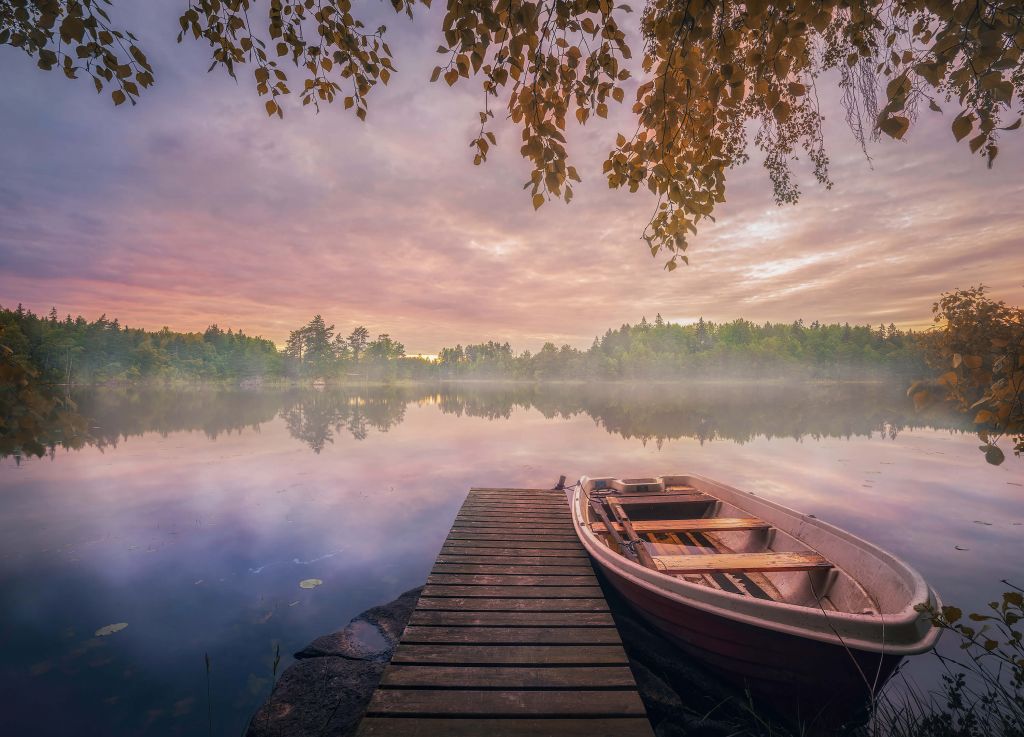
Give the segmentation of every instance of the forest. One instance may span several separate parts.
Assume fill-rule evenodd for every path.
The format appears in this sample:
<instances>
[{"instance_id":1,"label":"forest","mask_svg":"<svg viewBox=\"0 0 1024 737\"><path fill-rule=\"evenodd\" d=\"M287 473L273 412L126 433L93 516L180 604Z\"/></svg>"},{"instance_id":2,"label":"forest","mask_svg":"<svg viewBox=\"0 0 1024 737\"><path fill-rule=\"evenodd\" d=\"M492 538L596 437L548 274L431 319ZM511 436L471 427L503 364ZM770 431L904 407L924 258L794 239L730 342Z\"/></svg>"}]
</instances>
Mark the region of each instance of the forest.
<instances>
[{"instance_id":1,"label":"forest","mask_svg":"<svg viewBox=\"0 0 1024 737\"><path fill-rule=\"evenodd\" d=\"M538 351L515 352L509 342L498 340L442 348L436 357L408 356L404 345L384 332L373 339L367 327L357 326L346 335L319 315L291 333L280 351L272 341L212 325L203 332L150 331L121 324L117 319L59 316L54 308L45 317L19 306L14 309L0 307L0 342L11 359L49 383L70 385L277 380L318 381L337 383L365 381L498 379L505 380L668 380L686 378L776 378L834 380L873 378L918 378L926 374L923 334L885 326L793 322L756 324L740 318L723 324L703 320L687 325L666 322L661 316L608 330L584 350L548 342Z\"/></svg>"}]
</instances>

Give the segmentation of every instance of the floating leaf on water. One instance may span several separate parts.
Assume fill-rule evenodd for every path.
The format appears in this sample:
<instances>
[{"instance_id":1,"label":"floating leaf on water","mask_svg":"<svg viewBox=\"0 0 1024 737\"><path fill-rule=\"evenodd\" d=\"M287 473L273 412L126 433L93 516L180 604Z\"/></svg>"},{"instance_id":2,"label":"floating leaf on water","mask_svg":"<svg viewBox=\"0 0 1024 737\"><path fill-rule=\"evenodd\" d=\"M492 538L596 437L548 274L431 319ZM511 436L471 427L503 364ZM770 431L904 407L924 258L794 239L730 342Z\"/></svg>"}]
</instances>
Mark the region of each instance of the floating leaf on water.
<instances>
[{"instance_id":1,"label":"floating leaf on water","mask_svg":"<svg viewBox=\"0 0 1024 737\"><path fill-rule=\"evenodd\" d=\"M992 526L993 523L979 520L974 520L974 523L977 524L988 526Z\"/></svg>"},{"instance_id":2,"label":"floating leaf on water","mask_svg":"<svg viewBox=\"0 0 1024 737\"><path fill-rule=\"evenodd\" d=\"M963 547L959 545L954 545L954 548L959 551L968 551L969 549L965 547Z\"/></svg>"},{"instance_id":3,"label":"floating leaf on water","mask_svg":"<svg viewBox=\"0 0 1024 737\"><path fill-rule=\"evenodd\" d=\"M314 578L302 580L299 584L300 587L306 589L312 589L322 584L323 582L322 580Z\"/></svg>"},{"instance_id":4,"label":"floating leaf on water","mask_svg":"<svg viewBox=\"0 0 1024 737\"><path fill-rule=\"evenodd\" d=\"M95 636L100 637L108 636L124 629L129 625L124 622L112 624L102 627L95 631Z\"/></svg>"}]
</instances>

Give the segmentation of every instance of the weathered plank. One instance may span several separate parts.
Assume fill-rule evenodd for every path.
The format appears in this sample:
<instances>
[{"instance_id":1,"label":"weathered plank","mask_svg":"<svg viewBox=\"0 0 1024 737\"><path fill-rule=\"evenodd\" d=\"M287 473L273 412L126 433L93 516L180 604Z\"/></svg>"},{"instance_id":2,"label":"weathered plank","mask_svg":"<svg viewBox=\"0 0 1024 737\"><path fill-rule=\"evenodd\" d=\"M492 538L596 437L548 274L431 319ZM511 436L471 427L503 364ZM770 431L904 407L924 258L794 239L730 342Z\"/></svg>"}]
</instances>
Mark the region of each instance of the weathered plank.
<instances>
[{"instance_id":1,"label":"weathered plank","mask_svg":"<svg viewBox=\"0 0 1024 737\"><path fill-rule=\"evenodd\" d=\"M506 558L490 555L477 555L457 553L443 553L436 559L435 564L449 563L464 564L499 565L548 566L590 566L589 561L585 555L560 556L554 555L535 556L521 555Z\"/></svg>"},{"instance_id":2,"label":"weathered plank","mask_svg":"<svg viewBox=\"0 0 1024 737\"><path fill-rule=\"evenodd\" d=\"M632 520L632 525L637 533L653 533L739 531L766 529L772 527L768 522L755 518L694 518L696 519ZM597 533L606 533L604 523L591 523L592 530ZM619 532L623 531L622 525L618 523L612 523Z\"/></svg>"},{"instance_id":3,"label":"weathered plank","mask_svg":"<svg viewBox=\"0 0 1024 737\"><path fill-rule=\"evenodd\" d=\"M452 526L465 529L494 530L505 530L509 529L520 530L552 530L563 531L572 527L567 528L565 522L546 518L535 519L525 524L519 521L509 520L499 516L496 520L469 520L457 518Z\"/></svg>"},{"instance_id":4,"label":"weathered plank","mask_svg":"<svg viewBox=\"0 0 1024 737\"><path fill-rule=\"evenodd\" d=\"M567 575L528 575L500 574L496 575L452 573L435 572L430 574L427 580L428 584L460 585L515 586L596 586L597 580L593 574Z\"/></svg>"},{"instance_id":5,"label":"weathered plank","mask_svg":"<svg viewBox=\"0 0 1024 737\"><path fill-rule=\"evenodd\" d=\"M512 558L551 557L562 559L571 558L587 559L587 553L580 547L575 549L567 548L549 548L498 546L490 545L482 546L475 544L471 541L454 541L450 544L446 544L441 551L442 555L490 556L508 559Z\"/></svg>"},{"instance_id":6,"label":"weathered plank","mask_svg":"<svg viewBox=\"0 0 1024 737\"><path fill-rule=\"evenodd\" d=\"M493 507L465 507L459 510L459 518L468 517L485 517L500 520L516 520L528 524L542 516L532 512L517 512L497 509ZM563 511L555 511L547 512L543 515L543 519L571 523L572 519L571 513L567 509Z\"/></svg>"},{"instance_id":7,"label":"weathered plank","mask_svg":"<svg viewBox=\"0 0 1024 737\"><path fill-rule=\"evenodd\" d=\"M660 570L675 573L703 573L737 571L802 571L832 567L831 563L819 554L811 552L779 552L775 553L743 553L676 556L653 556Z\"/></svg>"},{"instance_id":8,"label":"weathered plank","mask_svg":"<svg viewBox=\"0 0 1024 737\"><path fill-rule=\"evenodd\" d=\"M472 718L420 718L414 719L404 718L370 717L363 720L358 735L364 737L551 737L647 737L654 736L647 718L633 717L616 718L604 716L591 718L562 718L556 719L517 718L509 719Z\"/></svg>"},{"instance_id":9,"label":"weathered plank","mask_svg":"<svg viewBox=\"0 0 1024 737\"><path fill-rule=\"evenodd\" d=\"M566 587L536 586L505 586L441 585L429 584L424 587L421 596L439 597L492 598L598 598L604 595L599 586L570 586Z\"/></svg>"},{"instance_id":10,"label":"weathered plank","mask_svg":"<svg viewBox=\"0 0 1024 737\"><path fill-rule=\"evenodd\" d=\"M535 532L523 531L519 532L503 531L483 532L474 530L466 531L459 529L453 529L448 536L448 540L470 540L477 541L481 540L502 541L506 540L519 541L530 541L567 542L579 545L578 539L575 534L567 535L563 533L545 532Z\"/></svg>"},{"instance_id":11,"label":"weathered plank","mask_svg":"<svg viewBox=\"0 0 1024 737\"><path fill-rule=\"evenodd\" d=\"M541 518L534 514L514 513L503 513L493 510L471 510L461 511L457 515L456 520L465 519L475 521L484 521L513 522L524 524L530 524L534 523L541 524L571 524L571 514L567 512L562 512L546 514Z\"/></svg>"},{"instance_id":12,"label":"weathered plank","mask_svg":"<svg viewBox=\"0 0 1024 737\"><path fill-rule=\"evenodd\" d=\"M480 689L541 689L606 689L633 688L634 681L630 668L623 666L562 667L541 668L523 667L431 666L415 665L390 667L382 678L381 685L388 687L437 687L442 684L447 688Z\"/></svg>"},{"instance_id":13,"label":"weathered plank","mask_svg":"<svg viewBox=\"0 0 1024 737\"><path fill-rule=\"evenodd\" d=\"M609 612L583 612L485 611L437 611L417 609L411 615L408 625L445 626L516 627L613 626L614 622Z\"/></svg>"},{"instance_id":14,"label":"weathered plank","mask_svg":"<svg viewBox=\"0 0 1024 737\"><path fill-rule=\"evenodd\" d=\"M397 664L411 664L415 663L463 665L615 665L628 664L628 660L621 645L461 645L439 644L408 644L401 643L395 652L391 662Z\"/></svg>"},{"instance_id":15,"label":"weathered plank","mask_svg":"<svg viewBox=\"0 0 1024 737\"><path fill-rule=\"evenodd\" d=\"M446 545L453 545L457 543L470 543L476 547L519 548L577 550L582 550L582 546L577 539L569 540L513 540L509 539L499 540L478 539L464 540L453 539L446 541Z\"/></svg>"},{"instance_id":16,"label":"weathered plank","mask_svg":"<svg viewBox=\"0 0 1024 737\"><path fill-rule=\"evenodd\" d=\"M411 644L426 643L510 645L516 644L551 645L617 644L621 641L615 627L487 627L465 626L430 626L408 625L403 635L402 642Z\"/></svg>"},{"instance_id":17,"label":"weathered plank","mask_svg":"<svg viewBox=\"0 0 1024 737\"><path fill-rule=\"evenodd\" d=\"M431 574L456 574L509 575L579 576L592 573L592 569L589 563L581 563L577 565L555 566L529 565L520 565L513 560L490 565L470 564L471 565L441 562L436 563Z\"/></svg>"},{"instance_id":18,"label":"weathered plank","mask_svg":"<svg viewBox=\"0 0 1024 737\"><path fill-rule=\"evenodd\" d=\"M434 597L421 595L417 605L420 610L490 611L513 612L517 611L580 612L608 612L608 605L604 598L520 598L512 597L496 598Z\"/></svg>"},{"instance_id":19,"label":"weathered plank","mask_svg":"<svg viewBox=\"0 0 1024 737\"><path fill-rule=\"evenodd\" d=\"M669 505L691 503L707 503L716 501L714 498L700 492L688 493L666 493L647 495L637 494L616 496L615 499L624 506L646 505Z\"/></svg>"},{"instance_id":20,"label":"weathered plank","mask_svg":"<svg viewBox=\"0 0 1024 737\"><path fill-rule=\"evenodd\" d=\"M573 691L545 690L509 691L475 690L405 690L377 689L367 709L367 715L404 714L430 714L496 717L585 715L590 716L643 716L645 711L636 691Z\"/></svg>"}]
</instances>

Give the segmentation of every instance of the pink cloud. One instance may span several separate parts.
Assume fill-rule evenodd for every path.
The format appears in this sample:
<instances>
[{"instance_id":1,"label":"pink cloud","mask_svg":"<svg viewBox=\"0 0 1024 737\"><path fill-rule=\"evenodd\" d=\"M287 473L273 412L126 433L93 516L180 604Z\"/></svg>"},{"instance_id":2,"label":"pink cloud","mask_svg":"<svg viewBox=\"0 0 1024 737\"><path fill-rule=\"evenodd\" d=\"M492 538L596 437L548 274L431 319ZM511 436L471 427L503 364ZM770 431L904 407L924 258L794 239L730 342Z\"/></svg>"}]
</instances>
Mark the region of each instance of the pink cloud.
<instances>
[{"instance_id":1,"label":"pink cloud","mask_svg":"<svg viewBox=\"0 0 1024 737\"><path fill-rule=\"evenodd\" d=\"M835 187L827 192L809 182L799 206L776 208L766 176L755 163L730 172L728 200L692 241L691 266L668 275L638 239L654 202L647 196L608 191L599 169L618 120L572 133L569 142L584 180L570 206L552 202L535 213L521 187L529 172L518 154L518 132L499 124L499 145L485 166L473 168L469 147L481 98L475 81L449 88L425 83L433 58L435 11L411 25L393 23L400 73L388 88L375 91L367 124L336 108L315 116L292 105L283 121L267 119L248 84L205 75L204 50L157 42L150 52L163 76L136 109L115 109L84 86L37 70L5 48L0 81L8 91L7 111L0 123L0 220L0 303L97 315L103 311L133 325L198 331L213 321L282 341L287 332L319 312L345 332L358 323L398 336L412 352L435 352L441 345L498 338L532 350L548 339L583 346L604 329L660 312L669 319L815 320L924 325L938 292L983 281L1007 300L1024 303L1022 225L1024 141L1008 133L993 172L954 141L948 128L950 117L924 112L908 143L877 143L872 170L853 141L834 100L824 100Z\"/></svg>"}]
</instances>

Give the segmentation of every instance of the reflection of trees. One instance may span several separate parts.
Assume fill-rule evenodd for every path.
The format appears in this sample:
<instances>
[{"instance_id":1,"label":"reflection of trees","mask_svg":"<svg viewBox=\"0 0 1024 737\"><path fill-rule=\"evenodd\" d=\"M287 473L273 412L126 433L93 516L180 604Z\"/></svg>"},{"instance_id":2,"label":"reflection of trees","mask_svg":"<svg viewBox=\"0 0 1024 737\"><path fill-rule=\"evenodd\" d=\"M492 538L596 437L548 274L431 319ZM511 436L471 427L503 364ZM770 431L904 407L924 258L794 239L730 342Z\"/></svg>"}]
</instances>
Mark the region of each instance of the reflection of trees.
<instances>
[{"instance_id":1,"label":"reflection of trees","mask_svg":"<svg viewBox=\"0 0 1024 737\"><path fill-rule=\"evenodd\" d=\"M704 441L727 439L742 443L758 437L818 438L880 435L891 438L903 430L924 427L965 429L964 419L957 414L917 413L898 385L658 384L528 384L468 383L409 387L259 390L217 389L103 389L79 392L74 398L89 430L73 436L54 428L46 447L116 446L121 439L147 432L201 431L209 437L258 428L280 414L289 433L318 453L342 435L361 440L373 432L385 432L404 421L408 404L435 405L444 414L500 420L511 418L515 411L533 409L552 420L587 415L608 432L629 439L658 442L685 437ZM0 456L13 452L0 446Z\"/></svg>"},{"instance_id":2,"label":"reflection of trees","mask_svg":"<svg viewBox=\"0 0 1024 737\"><path fill-rule=\"evenodd\" d=\"M961 419L945 413L917 414L900 386L881 384L795 385L775 384L591 384L541 384L508 386L481 384L449 387L439 406L443 412L493 418L508 417L515 406L532 407L548 418L566 418L585 413L610 433L647 442L689 437L704 441L727 439L742 443L758 437L820 438L880 435L889 438L908 428L939 427L962 429Z\"/></svg>"},{"instance_id":3,"label":"reflection of trees","mask_svg":"<svg viewBox=\"0 0 1024 737\"><path fill-rule=\"evenodd\" d=\"M357 440L365 439L371 429L384 432L403 421L406 405L414 399L395 389L381 389L362 392L305 390L286 393L281 414L291 435L305 443L317 454L329 443L334 443L335 433L347 432Z\"/></svg>"}]
</instances>

